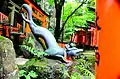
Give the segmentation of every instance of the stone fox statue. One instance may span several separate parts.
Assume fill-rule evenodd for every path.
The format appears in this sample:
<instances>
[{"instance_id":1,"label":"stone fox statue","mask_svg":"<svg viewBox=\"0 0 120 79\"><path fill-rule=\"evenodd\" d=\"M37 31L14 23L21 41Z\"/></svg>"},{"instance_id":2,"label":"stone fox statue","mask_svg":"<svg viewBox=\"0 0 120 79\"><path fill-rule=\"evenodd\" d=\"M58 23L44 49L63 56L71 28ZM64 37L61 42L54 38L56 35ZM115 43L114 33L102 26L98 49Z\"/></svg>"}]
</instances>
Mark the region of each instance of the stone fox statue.
<instances>
[{"instance_id":1,"label":"stone fox statue","mask_svg":"<svg viewBox=\"0 0 120 79\"><path fill-rule=\"evenodd\" d=\"M22 12L21 14L23 19L28 23L33 34L33 35L37 36L35 35L42 37L44 38L42 39L44 39L46 43L48 48L46 49L48 50L45 50L46 53L50 55L57 56L63 58L63 60L67 62L66 59L66 54L67 56L66 51L64 48L62 48L59 46L58 45L56 41L56 40L51 32L47 29L43 27L37 25L33 22L32 17L32 9L28 6L30 5L24 4L23 3L22 8L23 8L27 11L28 15L28 19L27 20Z\"/></svg>"}]
</instances>

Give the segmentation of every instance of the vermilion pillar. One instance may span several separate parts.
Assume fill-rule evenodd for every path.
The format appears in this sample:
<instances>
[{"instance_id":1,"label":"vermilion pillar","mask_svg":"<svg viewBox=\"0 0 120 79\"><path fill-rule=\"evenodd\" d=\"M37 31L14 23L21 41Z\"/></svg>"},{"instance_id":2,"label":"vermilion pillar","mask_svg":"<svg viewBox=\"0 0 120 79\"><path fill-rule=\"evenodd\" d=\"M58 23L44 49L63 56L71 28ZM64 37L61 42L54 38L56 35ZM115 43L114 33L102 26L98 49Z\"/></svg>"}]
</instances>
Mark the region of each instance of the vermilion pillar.
<instances>
[{"instance_id":1,"label":"vermilion pillar","mask_svg":"<svg viewBox=\"0 0 120 79\"><path fill-rule=\"evenodd\" d=\"M97 21L99 27L101 27L100 34L99 33L99 38L98 51L100 55L100 60L98 65L96 65L96 79L120 79L120 0L97 0L97 8L96 13L97 11L97 16L99 19Z\"/></svg>"}]
</instances>

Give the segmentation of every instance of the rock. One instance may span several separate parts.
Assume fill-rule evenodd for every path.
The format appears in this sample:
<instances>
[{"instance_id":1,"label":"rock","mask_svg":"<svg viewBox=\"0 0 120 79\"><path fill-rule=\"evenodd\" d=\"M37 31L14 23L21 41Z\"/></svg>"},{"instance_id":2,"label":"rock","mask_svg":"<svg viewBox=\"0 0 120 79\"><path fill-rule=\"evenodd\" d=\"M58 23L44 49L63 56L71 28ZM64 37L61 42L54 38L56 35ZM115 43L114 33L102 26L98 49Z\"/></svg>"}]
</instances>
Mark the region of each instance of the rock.
<instances>
[{"instance_id":1,"label":"rock","mask_svg":"<svg viewBox=\"0 0 120 79\"><path fill-rule=\"evenodd\" d=\"M29 62L29 59L21 58L16 58L15 63L18 65L24 65L28 60Z\"/></svg>"},{"instance_id":2,"label":"rock","mask_svg":"<svg viewBox=\"0 0 120 79\"><path fill-rule=\"evenodd\" d=\"M68 66L66 66L66 63L64 63L58 60L46 58L39 59L35 58L33 58L29 60L26 64L21 66L20 69L21 70L25 70L26 71L26 75L28 75L30 71L32 71L36 72L38 76L37 77L36 79L66 79L68 75L67 70L68 72ZM23 77L20 77L20 79L25 79L25 76L21 76Z\"/></svg>"},{"instance_id":3,"label":"rock","mask_svg":"<svg viewBox=\"0 0 120 79\"><path fill-rule=\"evenodd\" d=\"M6 38L2 36L0 36L0 75L1 79L19 79L17 72L15 61L16 57L15 50L14 50L12 41L7 38Z\"/></svg>"}]
</instances>

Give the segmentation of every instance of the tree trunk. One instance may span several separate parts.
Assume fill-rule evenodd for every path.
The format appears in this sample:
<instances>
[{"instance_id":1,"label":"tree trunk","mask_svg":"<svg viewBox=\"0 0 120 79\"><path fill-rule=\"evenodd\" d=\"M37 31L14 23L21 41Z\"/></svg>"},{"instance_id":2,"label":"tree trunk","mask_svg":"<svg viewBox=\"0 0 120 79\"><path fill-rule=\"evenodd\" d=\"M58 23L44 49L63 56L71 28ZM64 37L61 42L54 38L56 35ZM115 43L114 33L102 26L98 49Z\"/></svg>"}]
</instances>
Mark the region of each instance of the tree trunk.
<instances>
[{"instance_id":1,"label":"tree trunk","mask_svg":"<svg viewBox=\"0 0 120 79\"><path fill-rule=\"evenodd\" d=\"M57 14L56 12L56 26L54 34L55 34L56 41L58 41L58 40L60 36L60 28L61 20L60 22L61 18L61 11L60 10L56 10Z\"/></svg>"},{"instance_id":2,"label":"tree trunk","mask_svg":"<svg viewBox=\"0 0 120 79\"><path fill-rule=\"evenodd\" d=\"M65 0L59 0L61 1L57 0L54 0L56 12L56 25L54 33L55 35L56 40L57 42L60 36L60 30L61 18L62 7L64 4Z\"/></svg>"}]
</instances>

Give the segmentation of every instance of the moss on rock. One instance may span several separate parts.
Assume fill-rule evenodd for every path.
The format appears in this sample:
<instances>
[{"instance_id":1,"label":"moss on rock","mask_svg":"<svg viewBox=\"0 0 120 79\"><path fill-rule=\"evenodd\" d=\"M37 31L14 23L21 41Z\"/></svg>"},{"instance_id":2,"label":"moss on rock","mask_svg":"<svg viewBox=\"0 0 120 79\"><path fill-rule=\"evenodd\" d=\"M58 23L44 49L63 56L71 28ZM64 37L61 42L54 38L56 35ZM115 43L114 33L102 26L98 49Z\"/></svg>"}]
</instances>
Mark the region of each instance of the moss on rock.
<instances>
[{"instance_id":1,"label":"moss on rock","mask_svg":"<svg viewBox=\"0 0 120 79\"><path fill-rule=\"evenodd\" d=\"M60 62L62 61L50 59L45 58L41 59L33 58L29 60L25 65L19 66L20 70L24 70L26 73L23 74L25 75L21 75L20 79L25 79L25 76L28 76L30 71L32 71L36 72L37 76L38 75L35 79L66 79L67 76L65 71L67 71L65 64L65 63Z\"/></svg>"}]
</instances>

